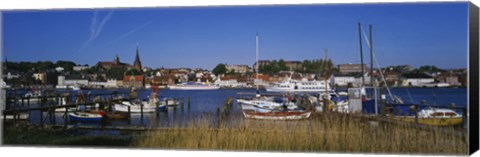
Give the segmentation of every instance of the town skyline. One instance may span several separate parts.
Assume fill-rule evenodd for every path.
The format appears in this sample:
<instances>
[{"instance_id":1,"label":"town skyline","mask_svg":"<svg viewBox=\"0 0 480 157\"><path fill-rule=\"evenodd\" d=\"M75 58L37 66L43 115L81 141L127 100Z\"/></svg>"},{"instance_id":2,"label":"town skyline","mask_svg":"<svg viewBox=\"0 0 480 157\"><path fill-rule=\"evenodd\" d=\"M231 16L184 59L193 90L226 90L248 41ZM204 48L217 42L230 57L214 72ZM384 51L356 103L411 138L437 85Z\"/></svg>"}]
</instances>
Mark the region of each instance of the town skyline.
<instances>
[{"instance_id":1,"label":"town skyline","mask_svg":"<svg viewBox=\"0 0 480 157\"><path fill-rule=\"evenodd\" d=\"M467 52L466 11L467 3L443 3L435 4L422 3L418 4L374 4L291 6L252 6L219 8L213 7L160 8L97 10L45 11L14 11L4 12L4 57L13 62L24 61L50 61L55 62L59 60L72 61L78 64L94 65L99 61L111 61L118 54L122 62L133 64L137 44L143 65L153 68L199 68L212 70L218 63L226 63L232 65L252 65L255 61L255 32L260 34L260 51L259 60L291 60L302 61L306 59L323 59L325 49L328 49L328 56L335 64L360 63L357 23L361 21L364 32L368 35L368 25L373 24L373 38L375 54L381 67L407 64L416 67L424 65L433 65L445 69L467 68ZM363 40L364 64L369 64L368 44ZM427 8L430 13L422 13ZM416 17L408 16L415 13ZM450 21L443 19L456 19ZM435 60L430 56L435 55Z\"/></svg>"}]
</instances>

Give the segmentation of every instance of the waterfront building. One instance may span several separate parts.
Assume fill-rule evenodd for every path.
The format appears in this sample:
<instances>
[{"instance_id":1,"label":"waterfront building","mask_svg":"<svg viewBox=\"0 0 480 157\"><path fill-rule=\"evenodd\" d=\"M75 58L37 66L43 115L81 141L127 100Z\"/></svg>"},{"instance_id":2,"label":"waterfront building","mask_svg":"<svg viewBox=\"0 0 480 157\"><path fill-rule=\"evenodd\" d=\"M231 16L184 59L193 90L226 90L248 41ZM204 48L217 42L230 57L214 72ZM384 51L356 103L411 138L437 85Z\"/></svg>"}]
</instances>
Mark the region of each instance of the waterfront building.
<instances>
[{"instance_id":1,"label":"waterfront building","mask_svg":"<svg viewBox=\"0 0 480 157\"><path fill-rule=\"evenodd\" d=\"M94 87L106 87L108 83L105 81L91 81L90 83L89 81L89 86Z\"/></svg>"},{"instance_id":2,"label":"waterfront building","mask_svg":"<svg viewBox=\"0 0 480 157\"><path fill-rule=\"evenodd\" d=\"M89 68L88 66L76 65L78 66L73 66L73 71L80 71L85 70Z\"/></svg>"},{"instance_id":3,"label":"waterfront building","mask_svg":"<svg viewBox=\"0 0 480 157\"><path fill-rule=\"evenodd\" d=\"M170 85L175 84L175 80L176 78L172 75L168 75L168 74L166 75L158 76L154 76L153 80L154 82L159 84L162 85Z\"/></svg>"},{"instance_id":4,"label":"waterfront building","mask_svg":"<svg viewBox=\"0 0 480 157\"><path fill-rule=\"evenodd\" d=\"M188 73L190 72L182 70L176 70L178 71L174 71L170 74L173 75L177 80L177 82L188 82Z\"/></svg>"},{"instance_id":5,"label":"waterfront building","mask_svg":"<svg viewBox=\"0 0 480 157\"><path fill-rule=\"evenodd\" d=\"M434 78L426 74L422 73L410 73L406 74L403 74L402 76L404 79L402 83L402 86L422 86L422 85L434 83Z\"/></svg>"},{"instance_id":6,"label":"waterfront building","mask_svg":"<svg viewBox=\"0 0 480 157\"><path fill-rule=\"evenodd\" d=\"M62 67L57 67L54 69L58 72L63 72L64 70L64 68Z\"/></svg>"},{"instance_id":7,"label":"waterfront building","mask_svg":"<svg viewBox=\"0 0 480 157\"><path fill-rule=\"evenodd\" d=\"M250 68L246 65L226 65L226 69L227 71L231 71L233 70L234 72L243 74L249 71Z\"/></svg>"},{"instance_id":8,"label":"waterfront building","mask_svg":"<svg viewBox=\"0 0 480 157\"><path fill-rule=\"evenodd\" d=\"M354 75L342 74L334 74L334 85L337 86L353 86L353 85L356 81L356 79Z\"/></svg>"},{"instance_id":9,"label":"waterfront building","mask_svg":"<svg viewBox=\"0 0 480 157\"><path fill-rule=\"evenodd\" d=\"M144 86L144 76L142 75L125 75L123 79L123 85L124 87L128 87L143 88Z\"/></svg>"},{"instance_id":10,"label":"waterfront building","mask_svg":"<svg viewBox=\"0 0 480 157\"><path fill-rule=\"evenodd\" d=\"M79 74L73 74L69 75L65 77L65 81L64 85L71 86L85 86L89 85L89 79L84 76L83 76Z\"/></svg>"},{"instance_id":11,"label":"waterfront building","mask_svg":"<svg viewBox=\"0 0 480 157\"><path fill-rule=\"evenodd\" d=\"M65 86L66 84L65 80L65 76L61 75L59 77L58 75L57 81L58 79L57 83L58 81L57 85L60 86Z\"/></svg>"},{"instance_id":12,"label":"waterfront building","mask_svg":"<svg viewBox=\"0 0 480 157\"><path fill-rule=\"evenodd\" d=\"M338 67L340 73L361 73L362 71L362 65L360 64L339 64ZM370 69L366 66L368 65L363 64L363 68L364 72L368 72L369 70Z\"/></svg>"},{"instance_id":13,"label":"waterfront building","mask_svg":"<svg viewBox=\"0 0 480 157\"><path fill-rule=\"evenodd\" d=\"M108 79L105 86L107 88L118 88L118 83L116 82L119 82L115 79Z\"/></svg>"},{"instance_id":14,"label":"waterfront building","mask_svg":"<svg viewBox=\"0 0 480 157\"><path fill-rule=\"evenodd\" d=\"M438 82L441 83L447 83L453 86L460 86L461 84L459 80L459 77L453 73L451 72L445 72L441 74L437 77Z\"/></svg>"},{"instance_id":15,"label":"waterfront building","mask_svg":"<svg viewBox=\"0 0 480 157\"><path fill-rule=\"evenodd\" d=\"M219 77L215 82L215 84L221 87L230 87L235 88L242 87L246 87L246 82L239 82L234 76L228 75L227 76Z\"/></svg>"},{"instance_id":16,"label":"waterfront building","mask_svg":"<svg viewBox=\"0 0 480 157\"><path fill-rule=\"evenodd\" d=\"M40 72L36 73L33 73L32 77L41 82L42 84L46 82L46 73L44 72Z\"/></svg>"},{"instance_id":17,"label":"waterfront building","mask_svg":"<svg viewBox=\"0 0 480 157\"><path fill-rule=\"evenodd\" d=\"M387 71L383 73L385 80L389 86L395 86L399 84L400 83L401 73L397 71Z\"/></svg>"},{"instance_id":18,"label":"waterfront building","mask_svg":"<svg viewBox=\"0 0 480 157\"><path fill-rule=\"evenodd\" d=\"M268 75L258 74L258 80L257 78L257 74L253 74L253 75L252 79L253 78L252 82L253 86L256 86L257 85L266 87L270 85L271 81L270 83L270 77Z\"/></svg>"}]
</instances>

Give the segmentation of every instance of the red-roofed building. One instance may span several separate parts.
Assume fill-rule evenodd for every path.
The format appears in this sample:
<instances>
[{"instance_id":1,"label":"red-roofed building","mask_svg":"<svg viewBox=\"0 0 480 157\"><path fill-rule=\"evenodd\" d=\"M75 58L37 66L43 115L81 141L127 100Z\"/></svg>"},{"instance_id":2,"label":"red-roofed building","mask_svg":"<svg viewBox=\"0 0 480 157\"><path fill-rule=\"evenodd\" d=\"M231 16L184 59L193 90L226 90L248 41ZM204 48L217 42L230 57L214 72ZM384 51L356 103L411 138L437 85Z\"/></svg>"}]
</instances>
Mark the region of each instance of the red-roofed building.
<instances>
[{"instance_id":1,"label":"red-roofed building","mask_svg":"<svg viewBox=\"0 0 480 157\"><path fill-rule=\"evenodd\" d=\"M127 87L131 87L142 88L144 87L144 76L142 75L125 75L123 79L123 86Z\"/></svg>"},{"instance_id":2,"label":"red-roofed building","mask_svg":"<svg viewBox=\"0 0 480 157\"><path fill-rule=\"evenodd\" d=\"M113 61L112 62L108 61L101 61L97 62L96 67L100 66L108 70L112 68L131 68L132 66L126 63L124 63L120 62L118 55L117 55Z\"/></svg>"}]
</instances>

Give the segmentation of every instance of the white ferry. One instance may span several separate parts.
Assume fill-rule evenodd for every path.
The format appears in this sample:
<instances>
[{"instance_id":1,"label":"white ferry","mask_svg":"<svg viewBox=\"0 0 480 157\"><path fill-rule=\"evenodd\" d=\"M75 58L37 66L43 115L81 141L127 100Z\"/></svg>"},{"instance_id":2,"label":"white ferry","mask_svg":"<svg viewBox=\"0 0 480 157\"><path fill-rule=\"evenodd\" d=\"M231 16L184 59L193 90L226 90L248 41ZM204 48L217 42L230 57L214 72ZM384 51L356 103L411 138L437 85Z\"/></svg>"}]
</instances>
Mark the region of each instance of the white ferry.
<instances>
[{"instance_id":1,"label":"white ferry","mask_svg":"<svg viewBox=\"0 0 480 157\"><path fill-rule=\"evenodd\" d=\"M216 90L220 88L219 86L210 85L198 84L191 84L183 83L185 84L181 84L173 85L169 86L169 89L174 90Z\"/></svg>"},{"instance_id":2,"label":"white ferry","mask_svg":"<svg viewBox=\"0 0 480 157\"><path fill-rule=\"evenodd\" d=\"M279 83L274 84L273 86L267 87L266 86L266 90L269 92L319 92L332 91L332 89L330 89L330 85L324 81L316 81L318 80L311 81L303 80L301 81L289 79L289 80Z\"/></svg>"}]
</instances>

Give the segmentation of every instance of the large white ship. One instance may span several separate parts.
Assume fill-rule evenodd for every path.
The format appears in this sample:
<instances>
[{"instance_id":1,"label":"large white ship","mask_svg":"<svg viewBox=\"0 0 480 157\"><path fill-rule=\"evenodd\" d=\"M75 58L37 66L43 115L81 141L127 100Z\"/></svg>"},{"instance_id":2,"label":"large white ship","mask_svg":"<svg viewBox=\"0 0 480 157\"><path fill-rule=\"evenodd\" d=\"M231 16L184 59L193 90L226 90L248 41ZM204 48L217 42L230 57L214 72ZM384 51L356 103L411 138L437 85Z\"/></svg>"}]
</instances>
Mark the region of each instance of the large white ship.
<instances>
[{"instance_id":1,"label":"large white ship","mask_svg":"<svg viewBox=\"0 0 480 157\"><path fill-rule=\"evenodd\" d=\"M188 84L184 83L186 84L181 84L173 85L169 86L169 89L174 90L215 90L220 88L221 87L212 85L196 84Z\"/></svg>"},{"instance_id":2,"label":"large white ship","mask_svg":"<svg viewBox=\"0 0 480 157\"><path fill-rule=\"evenodd\" d=\"M313 81L301 80L303 81L289 79L287 80L279 83L275 83L275 84L269 87L265 87L268 92L323 92L327 91L329 92L333 90L331 88L330 90L330 85L324 81L319 81L315 80Z\"/></svg>"}]
</instances>

